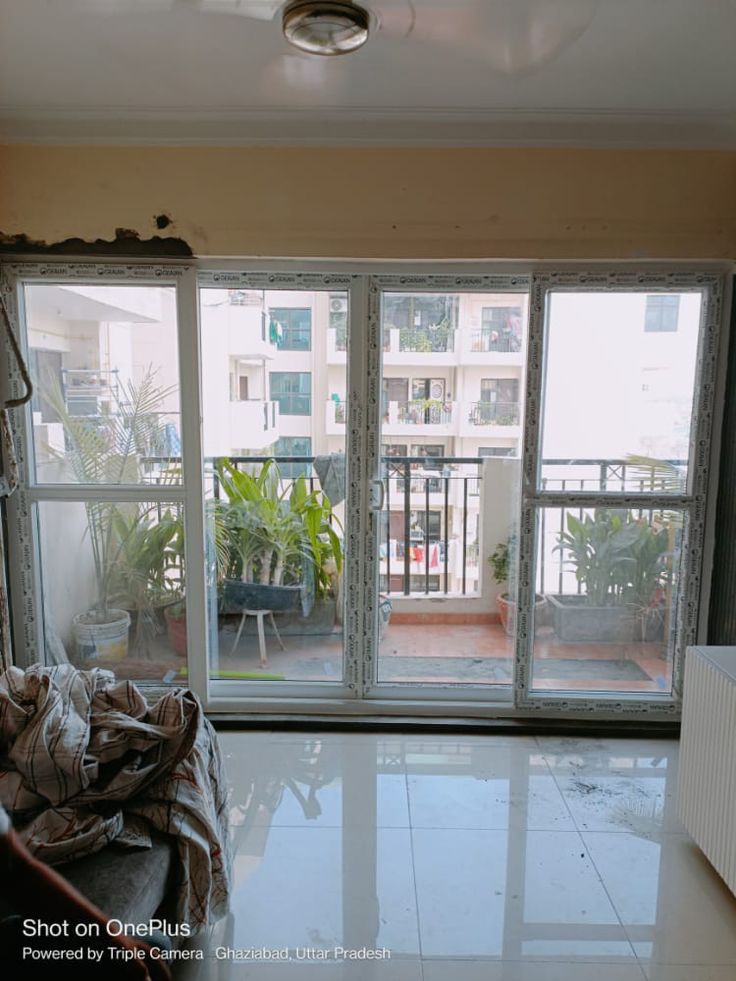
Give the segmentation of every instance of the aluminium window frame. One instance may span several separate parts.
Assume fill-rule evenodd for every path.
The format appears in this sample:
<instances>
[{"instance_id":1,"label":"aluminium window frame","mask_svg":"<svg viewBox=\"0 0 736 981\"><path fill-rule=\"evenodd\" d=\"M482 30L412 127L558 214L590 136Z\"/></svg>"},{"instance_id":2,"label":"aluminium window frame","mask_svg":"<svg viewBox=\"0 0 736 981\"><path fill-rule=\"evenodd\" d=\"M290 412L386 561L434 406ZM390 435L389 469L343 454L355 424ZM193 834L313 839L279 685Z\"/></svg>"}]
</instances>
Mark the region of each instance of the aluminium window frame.
<instances>
[{"instance_id":1,"label":"aluminium window frame","mask_svg":"<svg viewBox=\"0 0 736 981\"><path fill-rule=\"evenodd\" d=\"M597 276L614 274L632 278L654 275L714 277L722 313L730 305L733 263L716 261L560 262L453 261L449 262L318 260L307 259L139 260L40 259L21 255L3 260L0 288L17 325L18 307L6 274L25 275L31 267L43 267L43 279L50 282L56 276L73 278L71 267L83 267L91 277L125 273L135 279L156 268L163 277L178 269L185 274L181 281L186 287L179 318L180 362L183 356L182 333L196 337L196 353L199 345L197 318L198 287L206 282L227 287L240 281L245 268L269 289L309 283L311 277L343 289L350 282L351 314L368 322L369 280L387 276L403 290L414 289L417 280L431 275L433 287L445 278L464 290L473 279L499 273L537 278L550 275ZM243 692L212 691L207 685L207 664L191 665L189 682L213 715L234 713L241 718L309 710L325 716L350 714L358 716L421 714L438 717L526 718L549 714L569 718L590 718L590 707L574 700L540 712L540 705L489 699L478 701L456 696L448 702L448 692L412 694L405 691L357 699L353 691L345 697L307 698L278 688L262 698ZM370 475L366 463L378 453L375 444L370 455L362 452L377 441L369 430L369 413L360 411L358 397L370 390L380 407L380 382L358 372L357 386L349 389L353 408L349 421L363 458L363 483L354 474L350 491L356 505L370 508ZM701 582L698 642L704 641L709 591L709 573L714 539L716 480L710 480L705 500L698 502L706 514L700 559L706 573ZM716 388L711 394L712 417L709 473L717 477L720 446L721 410L724 398L727 330L721 331ZM15 588L21 568L11 567L16 637L20 637L20 663L29 663L23 653L28 630L32 638L39 619L33 603ZM28 496L23 487L7 502L9 526L16 529L24 523L28 531ZM364 651L372 629L371 618L362 607L346 627ZM360 346L356 363L366 366L380 360L374 332L352 340L353 347ZM199 457L190 455L189 466L201 467L201 434L191 398L182 403L182 427L186 413L197 436L188 435L187 442L199 441ZM204 540L204 512L186 505L188 539ZM199 396L199 364L192 358L180 380ZM357 568L366 569L365 559L371 547L370 533L354 542ZM598 719L620 719L621 714L608 698L597 707ZM189 621L190 643L207 640L203 614L198 629ZM16 546L21 567L28 559L28 535ZM672 720L673 711L642 711L645 717ZM12 355L4 350L13 384L19 385ZM347 585L354 590L364 584L359 578ZM190 564L188 575L197 575ZM352 671L359 671L353 658Z\"/></svg>"},{"instance_id":2,"label":"aluminium window frame","mask_svg":"<svg viewBox=\"0 0 736 981\"><path fill-rule=\"evenodd\" d=\"M616 717L672 718L680 716L685 650L699 640L699 611L703 609L701 583L705 567L708 502L713 490L709 483L714 433L719 434L718 423L714 421L718 356L722 349L723 277L718 271L628 270L579 269L536 273L532 281L527 368L524 447L522 457L522 508L519 539L519 573L517 634L515 649L515 705L521 710L543 715L609 713ZM695 370L686 491L680 494L543 490L541 480L544 391L549 326L547 296L559 292L629 292L650 293L699 292L703 298ZM610 507L683 510L684 520L683 544L680 553L677 577L679 583L671 692L650 694L580 691L546 691L532 688L534 633L534 598L536 583L537 511L545 506Z\"/></svg>"}]
</instances>

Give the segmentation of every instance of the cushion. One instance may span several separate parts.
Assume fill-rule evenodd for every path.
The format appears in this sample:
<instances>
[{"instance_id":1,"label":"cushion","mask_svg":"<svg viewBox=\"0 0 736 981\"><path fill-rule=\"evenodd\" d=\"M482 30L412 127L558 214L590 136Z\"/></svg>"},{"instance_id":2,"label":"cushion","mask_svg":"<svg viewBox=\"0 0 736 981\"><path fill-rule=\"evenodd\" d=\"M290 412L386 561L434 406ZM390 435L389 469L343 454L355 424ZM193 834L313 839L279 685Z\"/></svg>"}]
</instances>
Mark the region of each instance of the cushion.
<instances>
[{"instance_id":1,"label":"cushion","mask_svg":"<svg viewBox=\"0 0 736 981\"><path fill-rule=\"evenodd\" d=\"M56 870L81 893L108 916L125 922L140 923L147 922L155 913L165 897L175 856L175 844L169 836L152 833L152 848L127 848L113 843L96 853L56 866Z\"/></svg>"}]
</instances>

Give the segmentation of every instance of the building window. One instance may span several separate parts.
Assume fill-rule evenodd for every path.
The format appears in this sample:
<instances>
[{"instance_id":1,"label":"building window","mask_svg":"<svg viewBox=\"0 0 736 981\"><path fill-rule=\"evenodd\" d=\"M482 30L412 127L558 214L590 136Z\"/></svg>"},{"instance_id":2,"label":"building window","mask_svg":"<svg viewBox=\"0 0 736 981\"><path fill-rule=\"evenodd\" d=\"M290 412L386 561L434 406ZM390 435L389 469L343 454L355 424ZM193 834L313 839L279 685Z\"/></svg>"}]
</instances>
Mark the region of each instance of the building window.
<instances>
[{"instance_id":1,"label":"building window","mask_svg":"<svg viewBox=\"0 0 736 981\"><path fill-rule=\"evenodd\" d=\"M279 403L280 415L311 415L311 372L271 372L270 377L270 399Z\"/></svg>"},{"instance_id":2,"label":"building window","mask_svg":"<svg viewBox=\"0 0 736 981\"><path fill-rule=\"evenodd\" d=\"M519 384L518 379L483 378L480 382L480 400L472 404L471 411L471 422L476 425L511 425L519 423Z\"/></svg>"},{"instance_id":3,"label":"building window","mask_svg":"<svg viewBox=\"0 0 736 981\"><path fill-rule=\"evenodd\" d=\"M272 322L276 324L276 331L278 350L311 351L311 308L271 308L269 312Z\"/></svg>"},{"instance_id":4,"label":"building window","mask_svg":"<svg viewBox=\"0 0 736 981\"><path fill-rule=\"evenodd\" d=\"M512 447L478 447L478 457L512 457L516 455L515 449Z\"/></svg>"},{"instance_id":5,"label":"building window","mask_svg":"<svg viewBox=\"0 0 736 981\"><path fill-rule=\"evenodd\" d=\"M655 294L646 297L646 302L644 328L644 332L676 332L678 328L679 308L680 299L679 295Z\"/></svg>"},{"instance_id":6,"label":"building window","mask_svg":"<svg viewBox=\"0 0 736 981\"><path fill-rule=\"evenodd\" d=\"M521 350L521 308L517 306L495 306L491 307L483 307L481 311L481 331L473 331L472 342L472 351L496 351L504 353L517 352Z\"/></svg>"},{"instance_id":7,"label":"building window","mask_svg":"<svg viewBox=\"0 0 736 981\"><path fill-rule=\"evenodd\" d=\"M274 453L275 457L292 457L297 456L312 457L312 442L311 437L280 437L275 444ZM278 462L279 472L284 477L293 479L300 476L310 477L311 473L311 461L303 463L291 462Z\"/></svg>"}]
</instances>

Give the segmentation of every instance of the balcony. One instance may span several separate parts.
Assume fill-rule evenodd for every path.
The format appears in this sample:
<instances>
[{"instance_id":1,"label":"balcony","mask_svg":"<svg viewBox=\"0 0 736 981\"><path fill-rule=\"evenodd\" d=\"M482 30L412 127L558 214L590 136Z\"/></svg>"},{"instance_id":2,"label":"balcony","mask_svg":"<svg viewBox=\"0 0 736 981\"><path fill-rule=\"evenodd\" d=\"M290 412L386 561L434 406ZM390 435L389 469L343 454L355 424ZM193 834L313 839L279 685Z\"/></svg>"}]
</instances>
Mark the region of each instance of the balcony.
<instances>
[{"instance_id":1,"label":"balcony","mask_svg":"<svg viewBox=\"0 0 736 981\"><path fill-rule=\"evenodd\" d=\"M325 430L327 435L342 435L346 432L347 412L347 402L330 399L325 402Z\"/></svg>"},{"instance_id":2,"label":"balcony","mask_svg":"<svg viewBox=\"0 0 736 981\"><path fill-rule=\"evenodd\" d=\"M389 328L384 331L384 363L388 365L443 366L458 364L457 341L457 330L438 327L435 328Z\"/></svg>"},{"instance_id":3,"label":"balcony","mask_svg":"<svg viewBox=\"0 0 736 981\"><path fill-rule=\"evenodd\" d=\"M429 399L414 399L416 400L389 402L385 405L382 430L385 436L417 434L443 436L454 435L458 408L458 403Z\"/></svg>"},{"instance_id":4,"label":"balcony","mask_svg":"<svg viewBox=\"0 0 736 981\"><path fill-rule=\"evenodd\" d=\"M476 401L464 404L460 425L460 435L467 437L488 437L519 438L521 434L520 417L520 406L519 402L493 401Z\"/></svg>"},{"instance_id":5,"label":"balcony","mask_svg":"<svg viewBox=\"0 0 736 981\"><path fill-rule=\"evenodd\" d=\"M217 308L213 307L207 308L207 318L216 316L218 320L223 321L227 331L227 350L231 356L255 361L272 360L276 355L278 350L275 336L271 336L268 322L260 306L241 304L230 304Z\"/></svg>"},{"instance_id":6,"label":"balcony","mask_svg":"<svg viewBox=\"0 0 736 981\"><path fill-rule=\"evenodd\" d=\"M326 359L328 364L346 364L347 358L347 330L343 327L341 328L328 328L327 333L327 348Z\"/></svg>"},{"instance_id":7,"label":"balcony","mask_svg":"<svg viewBox=\"0 0 736 981\"><path fill-rule=\"evenodd\" d=\"M386 457L382 459L385 493L378 538L380 588L392 597L393 613L377 656L380 681L507 686L511 683L514 641L498 622L494 598L499 589L491 581L487 558L499 540L505 540L515 509L513 488L518 478L519 461L452 457ZM667 651L667 625L658 641L639 639L625 643L587 643L561 641L548 617L540 614L535 624L534 687L538 689L662 693L671 682L671 665ZM289 633L284 652L269 642L269 675L300 682L342 676L342 627L326 631ZM663 479L623 460L546 460L542 469L548 488L628 490ZM550 507L539 527L541 549L537 566L537 589L543 593L580 594L580 586L556 544L558 531L566 525L566 508ZM258 638L246 631L233 651L236 624L226 618L220 621L220 656L214 671L227 679L229 672L258 671ZM115 666L120 677L159 678L180 670L181 664L162 641L149 658L127 660ZM312 457L278 458L286 492L291 475L287 467L297 465L312 489L320 487ZM208 461L207 496L219 494L212 461ZM230 458L236 466L257 467L266 457ZM671 472L666 475L668 490L673 488ZM671 461L673 472L683 461ZM480 522L474 516L473 507L479 510ZM569 510L578 518L579 507ZM639 524L648 516L639 513Z\"/></svg>"},{"instance_id":8,"label":"balcony","mask_svg":"<svg viewBox=\"0 0 736 981\"><path fill-rule=\"evenodd\" d=\"M522 366L524 359L522 339L513 332L484 328L479 329L465 329L460 332L461 342L460 363L466 366L475 365Z\"/></svg>"},{"instance_id":9,"label":"balcony","mask_svg":"<svg viewBox=\"0 0 736 981\"><path fill-rule=\"evenodd\" d=\"M256 451L264 449L274 443L279 435L278 428L279 410L276 402L260 400L244 400L229 402L230 438L230 445Z\"/></svg>"}]
</instances>

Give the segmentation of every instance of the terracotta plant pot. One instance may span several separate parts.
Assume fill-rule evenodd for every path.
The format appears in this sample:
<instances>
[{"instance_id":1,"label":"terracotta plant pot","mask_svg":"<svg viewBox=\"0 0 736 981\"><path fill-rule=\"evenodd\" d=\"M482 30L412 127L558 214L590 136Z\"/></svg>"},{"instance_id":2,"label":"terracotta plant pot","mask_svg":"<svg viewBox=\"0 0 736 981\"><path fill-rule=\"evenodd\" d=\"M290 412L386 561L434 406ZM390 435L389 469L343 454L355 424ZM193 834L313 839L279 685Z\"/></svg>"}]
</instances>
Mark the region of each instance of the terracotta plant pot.
<instances>
[{"instance_id":1,"label":"terracotta plant pot","mask_svg":"<svg viewBox=\"0 0 736 981\"><path fill-rule=\"evenodd\" d=\"M187 631L186 612L181 612L177 614L165 609L165 616L167 631L167 636L170 644L176 654L181 657L186 657L187 653Z\"/></svg>"},{"instance_id":2,"label":"terracotta plant pot","mask_svg":"<svg viewBox=\"0 0 736 981\"><path fill-rule=\"evenodd\" d=\"M508 636L514 636L516 631L516 613L517 605L515 601L510 599L508 593L498 594L496 600L497 607L501 623L505 631ZM547 605L545 597L540 594L535 594L534 622L535 626L535 630L542 624Z\"/></svg>"}]
</instances>

